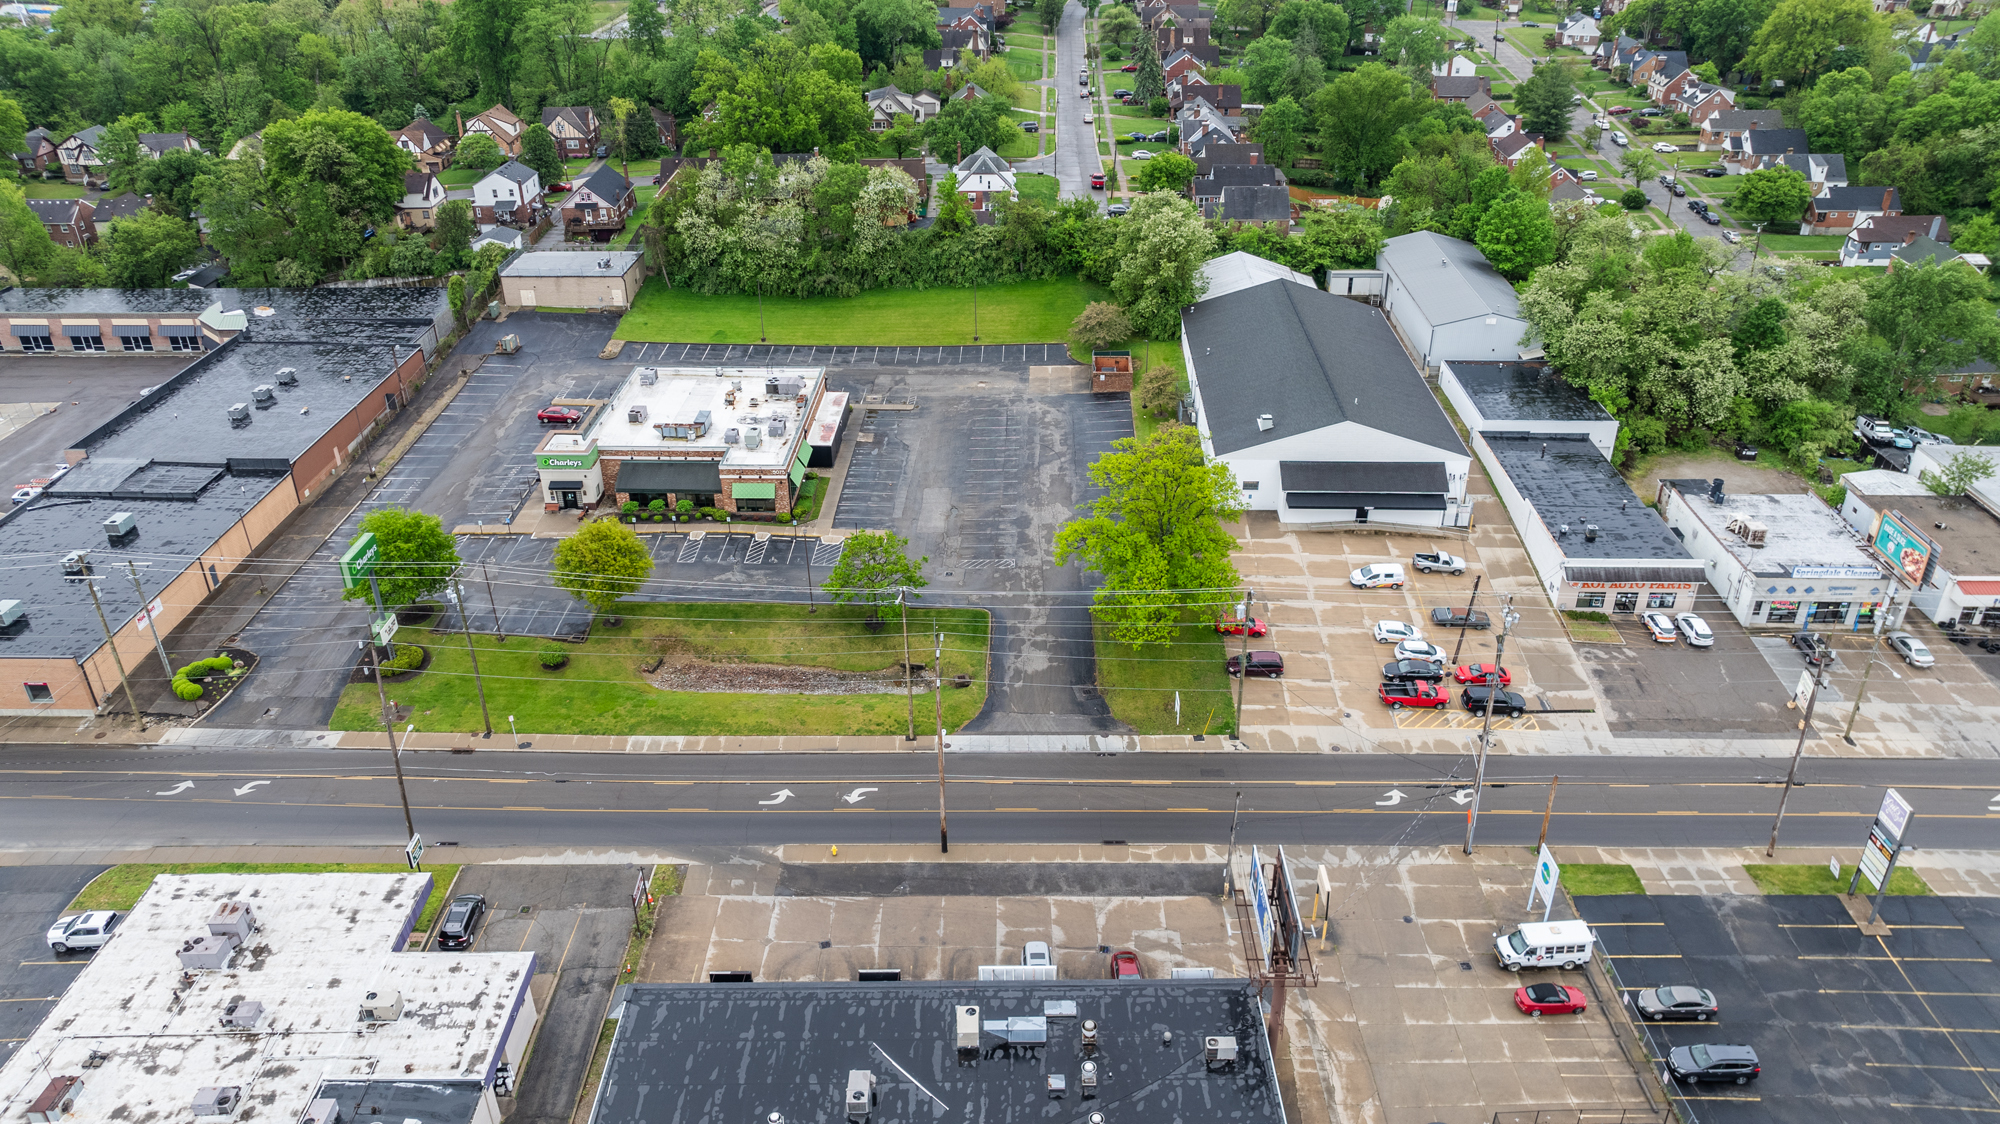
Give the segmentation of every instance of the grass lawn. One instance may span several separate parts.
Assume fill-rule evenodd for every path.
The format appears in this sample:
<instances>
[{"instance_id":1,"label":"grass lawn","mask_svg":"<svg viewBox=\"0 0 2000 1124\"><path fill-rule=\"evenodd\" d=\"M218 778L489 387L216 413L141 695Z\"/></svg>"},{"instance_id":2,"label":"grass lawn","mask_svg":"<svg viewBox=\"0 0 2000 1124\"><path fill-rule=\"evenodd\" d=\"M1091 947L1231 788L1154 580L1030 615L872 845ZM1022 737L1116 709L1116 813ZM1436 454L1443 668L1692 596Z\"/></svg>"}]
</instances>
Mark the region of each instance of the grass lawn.
<instances>
[{"instance_id":1,"label":"grass lawn","mask_svg":"<svg viewBox=\"0 0 2000 1124\"><path fill-rule=\"evenodd\" d=\"M485 175L484 171L452 168L437 174L440 184L448 188L453 187L466 187L474 184Z\"/></svg>"},{"instance_id":2,"label":"grass lawn","mask_svg":"<svg viewBox=\"0 0 2000 1124\"><path fill-rule=\"evenodd\" d=\"M1005 52L1004 57L1010 70L1018 81L1031 82L1043 78L1042 65L1045 52L1041 47L1029 48L1010 46Z\"/></svg>"},{"instance_id":3,"label":"grass lawn","mask_svg":"<svg viewBox=\"0 0 2000 1124\"><path fill-rule=\"evenodd\" d=\"M762 303L772 343L826 345L931 345L972 343L972 292L969 288L876 290L853 297L769 298ZM617 338L648 341L757 343L759 304L755 294L705 295L669 288L657 279L649 280L618 327ZM1051 342L1064 339L1071 322L1089 301L1108 299L1102 287L1074 278L980 287L978 294L981 343Z\"/></svg>"},{"instance_id":4,"label":"grass lawn","mask_svg":"<svg viewBox=\"0 0 2000 1124\"><path fill-rule=\"evenodd\" d=\"M1051 208L1057 204L1058 200L1059 183L1056 177L1050 175L1022 173L1016 177L1017 191L1020 198L1036 200Z\"/></svg>"},{"instance_id":5,"label":"grass lawn","mask_svg":"<svg viewBox=\"0 0 2000 1124\"><path fill-rule=\"evenodd\" d=\"M589 157L582 157L564 161L565 175L572 178L579 174L594 161Z\"/></svg>"},{"instance_id":6,"label":"grass lawn","mask_svg":"<svg viewBox=\"0 0 2000 1124\"><path fill-rule=\"evenodd\" d=\"M1599 621L1578 616L1578 612L1594 612L1590 610L1563 610L1563 623L1572 640L1579 642L1620 644L1621 639L1616 629L1606 621Z\"/></svg>"},{"instance_id":7,"label":"grass lawn","mask_svg":"<svg viewBox=\"0 0 2000 1124\"><path fill-rule=\"evenodd\" d=\"M1793 895L1842 894L1856 871L1852 865L1842 866L1839 880L1835 881L1824 864L1790 865L1747 864L1744 869L1765 895ZM1915 871L1905 867L1899 867L1891 876L1888 892L1893 895L1930 896L1934 893ZM1864 878L1856 889L1859 893L1872 894L1868 881Z\"/></svg>"},{"instance_id":8,"label":"grass lawn","mask_svg":"<svg viewBox=\"0 0 2000 1124\"><path fill-rule=\"evenodd\" d=\"M1019 160L1035 157L1038 153L1038 142L1035 136L1017 130L1013 134L1005 139L996 154L1007 160Z\"/></svg>"},{"instance_id":9,"label":"grass lawn","mask_svg":"<svg viewBox=\"0 0 2000 1124\"><path fill-rule=\"evenodd\" d=\"M628 5L618 0L591 0L590 6L594 28L602 29L627 11Z\"/></svg>"},{"instance_id":10,"label":"grass lawn","mask_svg":"<svg viewBox=\"0 0 2000 1124\"><path fill-rule=\"evenodd\" d=\"M613 168L623 171L634 181L647 181L659 174L661 161L657 158L630 161L629 171L625 171L625 167L618 162L614 154L609 162Z\"/></svg>"},{"instance_id":11,"label":"grass lawn","mask_svg":"<svg viewBox=\"0 0 2000 1124\"><path fill-rule=\"evenodd\" d=\"M1762 248L1766 253L1805 251L1830 253L1837 255L1845 239L1842 235L1813 236L1765 234L1762 239Z\"/></svg>"},{"instance_id":12,"label":"grass lawn","mask_svg":"<svg viewBox=\"0 0 2000 1124\"><path fill-rule=\"evenodd\" d=\"M404 873L409 871L407 864L219 863L196 863L192 864L124 864L110 868L87 885L68 906L72 910L130 910L158 874L244 873L249 874L302 873ZM427 929L437 913L459 868L455 865L427 864L425 871L433 876L433 886L417 928Z\"/></svg>"},{"instance_id":13,"label":"grass lawn","mask_svg":"<svg viewBox=\"0 0 2000 1124\"><path fill-rule=\"evenodd\" d=\"M84 186L58 182L28 182L24 186L25 199L74 199L81 198L85 192Z\"/></svg>"},{"instance_id":14,"label":"grass lawn","mask_svg":"<svg viewBox=\"0 0 2000 1124\"><path fill-rule=\"evenodd\" d=\"M516 715L518 728L537 732L609 735L664 733L693 735L888 734L905 730L906 703L902 694L832 695L668 692L651 686L636 665L651 655L669 653L730 662L765 662L853 671L881 671L901 662L904 638L895 617L877 634L864 629L865 608L823 604L814 616L804 606L745 603L623 603L619 627L597 624L585 645L562 645L571 662L559 671L542 670L536 652L548 642L516 636L503 644L491 636L474 635L491 713ZM433 666L411 681L387 686L391 701L413 708L413 721L421 731L479 730L481 719L462 636L404 630L433 651ZM935 630L945 633L945 674L969 674L972 686L945 692L945 724L956 729L980 712L986 696L988 616L981 610L918 609L910 613L911 644L929 644ZM347 688L331 722L332 729L379 730L382 720L374 686L363 682Z\"/></svg>"},{"instance_id":15,"label":"grass lawn","mask_svg":"<svg viewBox=\"0 0 2000 1124\"><path fill-rule=\"evenodd\" d=\"M1098 685L1114 716L1143 734L1229 733L1233 727L1234 701L1232 682L1222 668L1227 655L1223 635L1215 632L1208 620L1193 620L1182 624L1177 639L1164 645L1127 646L1110 640L1108 625L1094 625ZM1175 722L1175 692L1180 696L1181 722Z\"/></svg>"},{"instance_id":16,"label":"grass lawn","mask_svg":"<svg viewBox=\"0 0 2000 1124\"><path fill-rule=\"evenodd\" d=\"M1621 864L1564 864L1560 871L1560 880L1565 890L1573 896L1586 895L1633 895L1646 893L1632 866Z\"/></svg>"},{"instance_id":17,"label":"grass lawn","mask_svg":"<svg viewBox=\"0 0 2000 1124\"><path fill-rule=\"evenodd\" d=\"M609 245L613 247L623 247L635 239L642 224L642 219L659 189L656 185L642 185L634 188L635 204L634 210L623 231L612 239Z\"/></svg>"}]
</instances>

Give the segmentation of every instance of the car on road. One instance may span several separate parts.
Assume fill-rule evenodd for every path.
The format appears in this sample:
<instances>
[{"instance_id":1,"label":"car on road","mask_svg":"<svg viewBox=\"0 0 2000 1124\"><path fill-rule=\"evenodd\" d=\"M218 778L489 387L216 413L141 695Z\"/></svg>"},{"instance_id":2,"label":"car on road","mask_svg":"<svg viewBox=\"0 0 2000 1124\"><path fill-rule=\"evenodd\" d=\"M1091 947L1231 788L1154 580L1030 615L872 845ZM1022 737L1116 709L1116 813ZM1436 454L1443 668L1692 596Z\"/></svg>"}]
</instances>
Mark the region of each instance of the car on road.
<instances>
[{"instance_id":1,"label":"car on road","mask_svg":"<svg viewBox=\"0 0 2000 1124\"><path fill-rule=\"evenodd\" d=\"M1694 199L1689 202L1687 206L1692 211L1699 213L1704 213L1709 209L1709 205L1706 201L1699 199Z\"/></svg>"},{"instance_id":2,"label":"car on road","mask_svg":"<svg viewBox=\"0 0 2000 1124\"><path fill-rule=\"evenodd\" d=\"M1676 197L1684 198L1687 194L1687 190L1677 180L1670 180L1664 186L1669 193Z\"/></svg>"},{"instance_id":3,"label":"car on road","mask_svg":"<svg viewBox=\"0 0 2000 1124\"><path fill-rule=\"evenodd\" d=\"M1719 178L1728 175L1726 169L1711 166L1702 168L1697 170L1699 174L1707 178Z\"/></svg>"},{"instance_id":4,"label":"car on road","mask_svg":"<svg viewBox=\"0 0 2000 1124\"><path fill-rule=\"evenodd\" d=\"M1142 979L1143 975L1136 952L1129 950L1120 950L1112 954L1110 964L1110 978L1121 981Z\"/></svg>"},{"instance_id":5,"label":"car on road","mask_svg":"<svg viewBox=\"0 0 2000 1124\"><path fill-rule=\"evenodd\" d=\"M1546 1014L1584 1014L1587 1008L1587 1001L1582 989L1550 982L1541 982L1517 989L1514 996L1516 1006L1531 1017L1539 1017Z\"/></svg>"},{"instance_id":6,"label":"car on road","mask_svg":"<svg viewBox=\"0 0 2000 1124\"><path fill-rule=\"evenodd\" d=\"M1659 107L1650 106L1637 111L1637 116L1642 117L1660 117L1666 115L1666 111Z\"/></svg>"},{"instance_id":7,"label":"car on road","mask_svg":"<svg viewBox=\"0 0 2000 1124\"><path fill-rule=\"evenodd\" d=\"M1408 640L1421 640L1420 631L1414 626L1401 621L1385 620L1374 623L1373 634L1377 643L1398 643Z\"/></svg>"},{"instance_id":8,"label":"car on road","mask_svg":"<svg viewBox=\"0 0 2000 1124\"><path fill-rule=\"evenodd\" d=\"M1134 150L1129 156L1130 159L1139 161L1150 160L1154 154L1147 150Z\"/></svg>"},{"instance_id":9,"label":"car on road","mask_svg":"<svg viewBox=\"0 0 2000 1124\"><path fill-rule=\"evenodd\" d=\"M1634 1005L1640 1016L1654 1021L1677 1020L1706 1021L1719 1015L1719 1009L1713 993L1701 988L1677 985L1641 990L1634 995Z\"/></svg>"},{"instance_id":10,"label":"car on road","mask_svg":"<svg viewBox=\"0 0 2000 1124\"><path fill-rule=\"evenodd\" d=\"M1529 21L1523 21L1520 26L1526 28L1530 27L1537 28L1543 26L1537 22Z\"/></svg>"},{"instance_id":11,"label":"car on road","mask_svg":"<svg viewBox=\"0 0 2000 1124\"><path fill-rule=\"evenodd\" d=\"M1416 681L1441 682L1446 675L1444 664L1435 661L1420 659L1403 659L1389 662L1382 667L1382 680L1387 681Z\"/></svg>"},{"instance_id":12,"label":"car on road","mask_svg":"<svg viewBox=\"0 0 2000 1124\"><path fill-rule=\"evenodd\" d=\"M1742 1085L1758 1076L1762 1071L1755 1050L1747 1045L1705 1044L1674 1048L1669 1053L1668 1067L1674 1078L1682 1082L1715 1081L1731 1081Z\"/></svg>"},{"instance_id":13,"label":"car on road","mask_svg":"<svg viewBox=\"0 0 2000 1124\"><path fill-rule=\"evenodd\" d=\"M72 951L102 947L112 936L123 915L116 911L91 911L59 919L47 932L47 941L53 952L60 954Z\"/></svg>"},{"instance_id":14,"label":"car on road","mask_svg":"<svg viewBox=\"0 0 2000 1124\"><path fill-rule=\"evenodd\" d=\"M566 406L552 405L539 411L537 415L538 421L544 424L574 424L580 422L584 415L581 409Z\"/></svg>"},{"instance_id":15,"label":"car on road","mask_svg":"<svg viewBox=\"0 0 2000 1124\"><path fill-rule=\"evenodd\" d=\"M1616 116L1629 114L1633 112L1633 108L1629 106L1624 106L1612 106L1606 111L1608 115Z\"/></svg>"},{"instance_id":16,"label":"car on road","mask_svg":"<svg viewBox=\"0 0 2000 1124\"><path fill-rule=\"evenodd\" d=\"M1399 642L1394 650L1394 657L1398 660L1424 660L1443 664L1445 660L1445 656L1441 649L1420 639L1413 638Z\"/></svg>"},{"instance_id":17,"label":"car on road","mask_svg":"<svg viewBox=\"0 0 2000 1124\"><path fill-rule=\"evenodd\" d=\"M1243 635L1247 627L1249 637L1263 637L1267 635L1268 629L1265 621L1253 617L1246 620L1225 618L1217 620L1214 626L1217 632L1232 635Z\"/></svg>"},{"instance_id":18,"label":"car on road","mask_svg":"<svg viewBox=\"0 0 2000 1124\"><path fill-rule=\"evenodd\" d=\"M1623 133L1613 132L1608 135L1613 144L1622 147L1626 146L1630 143Z\"/></svg>"},{"instance_id":19,"label":"car on road","mask_svg":"<svg viewBox=\"0 0 2000 1124\"><path fill-rule=\"evenodd\" d=\"M1083 123L1087 125L1094 125L1094 115L1087 111L1083 116Z\"/></svg>"},{"instance_id":20,"label":"car on road","mask_svg":"<svg viewBox=\"0 0 2000 1124\"><path fill-rule=\"evenodd\" d=\"M1048 967L1052 965L1049 947L1046 942L1037 940L1025 942L1022 960L1022 965L1030 967Z\"/></svg>"},{"instance_id":21,"label":"car on road","mask_svg":"<svg viewBox=\"0 0 2000 1124\"><path fill-rule=\"evenodd\" d=\"M1430 616L1431 623L1436 626L1450 628L1470 628L1476 630L1490 630L1491 622L1490 616L1486 612L1470 609L1457 609L1440 607L1432 610Z\"/></svg>"},{"instance_id":22,"label":"car on road","mask_svg":"<svg viewBox=\"0 0 2000 1124\"><path fill-rule=\"evenodd\" d=\"M608 157L609 153L609 149L607 145L599 144L594 152L597 159L604 159Z\"/></svg>"},{"instance_id":23,"label":"car on road","mask_svg":"<svg viewBox=\"0 0 2000 1124\"><path fill-rule=\"evenodd\" d=\"M1577 177L1580 182L1596 182L1599 178L1598 174L1595 170L1585 169L1577 172Z\"/></svg>"},{"instance_id":24,"label":"car on road","mask_svg":"<svg viewBox=\"0 0 2000 1124\"><path fill-rule=\"evenodd\" d=\"M1512 718L1521 718L1526 712L1526 700L1520 693L1482 686L1470 686L1462 692L1461 699L1464 709L1472 713L1485 714L1490 704L1495 713L1503 713Z\"/></svg>"},{"instance_id":25,"label":"car on road","mask_svg":"<svg viewBox=\"0 0 2000 1124\"><path fill-rule=\"evenodd\" d=\"M1709 647L1714 645L1714 633L1700 616L1692 613L1681 613L1673 618L1678 630L1690 647Z\"/></svg>"},{"instance_id":26,"label":"car on road","mask_svg":"<svg viewBox=\"0 0 2000 1124\"><path fill-rule=\"evenodd\" d=\"M1720 237L1727 243L1734 245L1740 244L1741 240L1740 235L1735 231L1726 229L1720 232Z\"/></svg>"},{"instance_id":27,"label":"car on road","mask_svg":"<svg viewBox=\"0 0 2000 1124\"><path fill-rule=\"evenodd\" d=\"M1284 662L1282 656L1274 651L1253 651L1248 653L1248 675L1252 677L1281 678L1284 674ZM1225 665L1226 673L1232 677L1238 677L1242 674L1243 656L1233 655L1227 658Z\"/></svg>"},{"instance_id":28,"label":"car on road","mask_svg":"<svg viewBox=\"0 0 2000 1124\"><path fill-rule=\"evenodd\" d=\"M1082 86L1088 86L1090 79L1090 75L1086 72L1079 76L1079 84Z\"/></svg>"},{"instance_id":29,"label":"car on road","mask_svg":"<svg viewBox=\"0 0 2000 1124\"><path fill-rule=\"evenodd\" d=\"M547 189L547 194L559 194L568 192L572 189L572 185L567 182L558 182L550 185Z\"/></svg>"},{"instance_id":30,"label":"car on road","mask_svg":"<svg viewBox=\"0 0 2000 1124\"><path fill-rule=\"evenodd\" d=\"M487 909L485 897L477 894L463 894L452 899L448 904L435 942L439 949L456 950L469 948L476 938L479 926Z\"/></svg>"},{"instance_id":31,"label":"car on road","mask_svg":"<svg viewBox=\"0 0 2000 1124\"><path fill-rule=\"evenodd\" d=\"M1922 641L1905 631L1893 631L1888 634L1887 639L1890 648L1904 659L1909 666L1920 668L1929 668L1935 666L1935 658L1931 651Z\"/></svg>"},{"instance_id":32,"label":"car on road","mask_svg":"<svg viewBox=\"0 0 2000 1124\"><path fill-rule=\"evenodd\" d=\"M1720 226L1722 219L1718 214L1711 210L1704 210L1700 212L1701 217L1707 224Z\"/></svg>"},{"instance_id":33,"label":"car on road","mask_svg":"<svg viewBox=\"0 0 2000 1124\"><path fill-rule=\"evenodd\" d=\"M1359 588L1402 588L1406 581L1406 577L1403 567L1399 564L1369 564L1352 571L1350 575L1350 585Z\"/></svg>"},{"instance_id":34,"label":"car on road","mask_svg":"<svg viewBox=\"0 0 2000 1124\"><path fill-rule=\"evenodd\" d=\"M1651 611L1641 614L1641 621L1653 640L1660 643L1672 644L1677 642L1679 635L1674 621L1666 612Z\"/></svg>"},{"instance_id":35,"label":"car on road","mask_svg":"<svg viewBox=\"0 0 2000 1124\"><path fill-rule=\"evenodd\" d=\"M1135 73L1138 69L1138 64L1134 63L1130 63L1120 68L1120 72L1127 73Z\"/></svg>"},{"instance_id":36,"label":"car on road","mask_svg":"<svg viewBox=\"0 0 2000 1124\"><path fill-rule=\"evenodd\" d=\"M1820 634L1805 629L1791 634L1788 642L1802 653L1806 666L1817 667L1837 663L1837 656L1826 637Z\"/></svg>"},{"instance_id":37,"label":"car on road","mask_svg":"<svg viewBox=\"0 0 2000 1124\"><path fill-rule=\"evenodd\" d=\"M1114 217L1126 215L1130 209L1129 205L1122 203L1113 203L1107 209L1107 214Z\"/></svg>"},{"instance_id":38,"label":"car on road","mask_svg":"<svg viewBox=\"0 0 2000 1124\"><path fill-rule=\"evenodd\" d=\"M1106 177L1104 173L1096 173L1091 176L1090 188L1094 190L1103 190L1106 186Z\"/></svg>"},{"instance_id":39,"label":"car on road","mask_svg":"<svg viewBox=\"0 0 2000 1124\"><path fill-rule=\"evenodd\" d=\"M1656 142L1651 146L1653 151L1657 153L1671 154L1679 151L1678 147L1663 141Z\"/></svg>"},{"instance_id":40,"label":"car on road","mask_svg":"<svg viewBox=\"0 0 2000 1124\"><path fill-rule=\"evenodd\" d=\"M1421 573L1429 573L1435 570L1445 570L1456 576L1465 573L1466 564L1464 559L1441 551L1432 551L1413 554L1412 565Z\"/></svg>"},{"instance_id":41,"label":"car on road","mask_svg":"<svg viewBox=\"0 0 2000 1124\"><path fill-rule=\"evenodd\" d=\"M1378 687L1378 698L1394 711L1408 707L1427 708L1436 708L1448 706L1451 697L1436 684L1420 680L1383 681Z\"/></svg>"},{"instance_id":42,"label":"car on road","mask_svg":"<svg viewBox=\"0 0 2000 1124\"><path fill-rule=\"evenodd\" d=\"M1134 96L1132 91L1128 89L1116 89L1113 93L1113 97L1124 98L1128 98Z\"/></svg>"},{"instance_id":43,"label":"car on road","mask_svg":"<svg viewBox=\"0 0 2000 1124\"><path fill-rule=\"evenodd\" d=\"M1469 665L1461 665L1455 668L1453 676L1456 682L1462 685L1474 683L1485 684L1496 678L1499 686L1507 686L1511 684L1511 675L1505 668L1489 663L1480 663Z\"/></svg>"}]
</instances>

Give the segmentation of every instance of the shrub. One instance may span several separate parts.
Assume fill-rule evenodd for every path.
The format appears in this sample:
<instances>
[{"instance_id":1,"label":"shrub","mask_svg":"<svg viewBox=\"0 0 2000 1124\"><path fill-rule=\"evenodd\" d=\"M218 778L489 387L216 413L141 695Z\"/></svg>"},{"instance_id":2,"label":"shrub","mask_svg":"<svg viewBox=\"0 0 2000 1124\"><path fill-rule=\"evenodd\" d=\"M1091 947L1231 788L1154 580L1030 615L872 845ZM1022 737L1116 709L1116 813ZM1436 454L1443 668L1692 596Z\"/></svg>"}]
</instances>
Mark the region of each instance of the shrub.
<instances>
[{"instance_id":1,"label":"shrub","mask_svg":"<svg viewBox=\"0 0 2000 1124\"><path fill-rule=\"evenodd\" d=\"M1310 188L1324 188L1330 186L1330 180L1326 173L1318 170L1293 168L1286 170L1285 174L1288 181L1294 185Z\"/></svg>"},{"instance_id":2,"label":"shrub","mask_svg":"<svg viewBox=\"0 0 2000 1124\"><path fill-rule=\"evenodd\" d=\"M558 644L547 644L539 649L537 654L541 666L547 669L554 669L559 668L566 664L569 654L563 646Z\"/></svg>"},{"instance_id":3,"label":"shrub","mask_svg":"<svg viewBox=\"0 0 2000 1124\"><path fill-rule=\"evenodd\" d=\"M1150 99L1147 105L1149 114L1154 117L1164 118L1169 115L1171 107L1167 98L1161 96Z\"/></svg>"},{"instance_id":4,"label":"shrub","mask_svg":"<svg viewBox=\"0 0 2000 1124\"><path fill-rule=\"evenodd\" d=\"M1630 211L1636 211L1643 210L1648 204L1648 198L1643 190L1635 186L1624 191L1620 196L1618 201L1621 206Z\"/></svg>"},{"instance_id":5,"label":"shrub","mask_svg":"<svg viewBox=\"0 0 2000 1124\"><path fill-rule=\"evenodd\" d=\"M176 696L183 701L194 701L202 697L204 693L203 687L183 678L176 677L171 682L171 688Z\"/></svg>"},{"instance_id":6,"label":"shrub","mask_svg":"<svg viewBox=\"0 0 2000 1124\"><path fill-rule=\"evenodd\" d=\"M183 682L217 673L231 671L235 666L235 661L229 656L219 656L194 661L175 672L174 678Z\"/></svg>"},{"instance_id":7,"label":"shrub","mask_svg":"<svg viewBox=\"0 0 2000 1124\"><path fill-rule=\"evenodd\" d=\"M1565 616L1574 620L1601 623L1608 623L1610 619L1609 615L1601 611L1587 610L1562 610Z\"/></svg>"},{"instance_id":8,"label":"shrub","mask_svg":"<svg viewBox=\"0 0 2000 1124\"><path fill-rule=\"evenodd\" d=\"M1108 61L1121 61L1126 57L1120 48L1114 46L1105 48L1102 54L1102 58Z\"/></svg>"},{"instance_id":9,"label":"shrub","mask_svg":"<svg viewBox=\"0 0 2000 1124\"><path fill-rule=\"evenodd\" d=\"M1106 301L1091 302L1073 321L1069 333L1069 340L1079 351L1090 352L1104 350L1119 342L1130 338L1133 334L1132 325L1122 309L1114 303Z\"/></svg>"},{"instance_id":10,"label":"shrub","mask_svg":"<svg viewBox=\"0 0 2000 1124\"><path fill-rule=\"evenodd\" d=\"M685 515L692 513L694 509L693 501L689 499L683 498L678 500L675 506L675 510L678 514Z\"/></svg>"},{"instance_id":11,"label":"shrub","mask_svg":"<svg viewBox=\"0 0 2000 1124\"><path fill-rule=\"evenodd\" d=\"M635 514L639 509L639 505L638 501L629 499L620 505L620 513L628 515Z\"/></svg>"},{"instance_id":12,"label":"shrub","mask_svg":"<svg viewBox=\"0 0 2000 1124\"><path fill-rule=\"evenodd\" d=\"M1139 405L1157 417L1167 417L1174 414L1181 400L1178 375L1173 369L1165 365L1156 365L1142 375L1138 388Z\"/></svg>"},{"instance_id":13,"label":"shrub","mask_svg":"<svg viewBox=\"0 0 2000 1124\"><path fill-rule=\"evenodd\" d=\"M651 513L657 514L663 512L666 506L664 499L654 498L648 505L647 510Z\"/></svg>"},{"instance_id":14,"label":"shrub","mask_svg":"<svg viewBox=\"0 0 2000 1124\"><path fill-rule=\"evenodd\" d=\"M423 663L424 649L415 644L394 645L392 657L381 664L384 673L395 674L416 669Z\"/></svg>"}]
</instances>

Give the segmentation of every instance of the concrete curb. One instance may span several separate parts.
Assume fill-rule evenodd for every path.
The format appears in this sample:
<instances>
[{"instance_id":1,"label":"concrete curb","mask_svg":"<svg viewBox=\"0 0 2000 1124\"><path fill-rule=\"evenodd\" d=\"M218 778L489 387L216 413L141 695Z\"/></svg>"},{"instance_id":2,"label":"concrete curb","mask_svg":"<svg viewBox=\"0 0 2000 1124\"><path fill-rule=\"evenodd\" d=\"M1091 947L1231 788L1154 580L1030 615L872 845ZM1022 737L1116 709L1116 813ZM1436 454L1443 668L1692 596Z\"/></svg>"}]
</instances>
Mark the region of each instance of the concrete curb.
<instances>
[{"instance_id":1,"label":"concrete curb","mask_svg":"<svg viewBox=\"0 0 2000 1124\"><path fill-rule=\"evenodd\" d=\"M489 739L476 732L416 733L396 739L403 750L420 751L646 754L936 753L935 740L925 735L911 742L900 736L640 736L622 737L522 733L516 736L502 727ZM1073 735L947 735L946 750L955 753L1049 753L1222 752L1238 747L1222 737L1198 741L1192 736ZM366 731L188 728L169 729L155 745L253 749L290 748L380 750L390 749L387 736Z\"/></svg>"}]
</instances>

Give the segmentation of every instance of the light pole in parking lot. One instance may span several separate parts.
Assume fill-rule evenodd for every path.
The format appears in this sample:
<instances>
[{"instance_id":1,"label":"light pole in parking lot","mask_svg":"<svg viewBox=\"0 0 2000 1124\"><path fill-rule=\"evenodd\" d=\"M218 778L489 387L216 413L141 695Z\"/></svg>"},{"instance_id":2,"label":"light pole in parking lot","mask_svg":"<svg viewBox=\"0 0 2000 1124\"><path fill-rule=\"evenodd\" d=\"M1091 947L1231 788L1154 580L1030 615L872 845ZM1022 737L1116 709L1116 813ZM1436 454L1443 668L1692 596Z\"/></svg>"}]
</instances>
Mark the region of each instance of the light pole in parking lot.
<instances>
[{"instance_id":1,"label":"light pole in parking lot","mask_svg":"<svg viewBox=\"0 0 2000 1124\"><path fill-rule=\"evenodd\" d=\"M1482 790L1493 714L1500 689L1499 676L1506 641L1519 617L1518 613L1512 609L1512 595L1501 595L1502 631L1497 639L1494 668L1486 678L1487 689L1472 796L1469 804L1464 854L1471 855L1473 851L1480 797Z\"/></svg>"}]
</instances>

